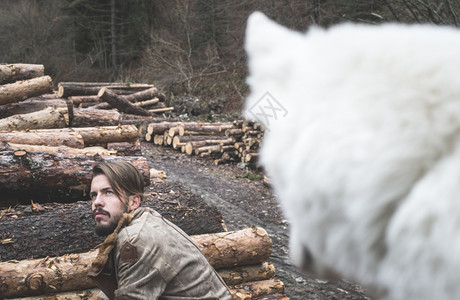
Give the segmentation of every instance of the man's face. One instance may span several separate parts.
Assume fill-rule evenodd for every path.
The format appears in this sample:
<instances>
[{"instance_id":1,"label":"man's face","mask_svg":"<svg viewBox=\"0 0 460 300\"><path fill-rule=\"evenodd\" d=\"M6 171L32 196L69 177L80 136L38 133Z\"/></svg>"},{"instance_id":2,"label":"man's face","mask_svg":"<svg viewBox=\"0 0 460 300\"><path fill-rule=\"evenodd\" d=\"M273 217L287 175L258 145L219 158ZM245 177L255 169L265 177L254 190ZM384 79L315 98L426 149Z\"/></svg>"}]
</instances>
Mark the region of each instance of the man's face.
<instances>
[{"instance_id":1,"label":"man's face","mask_svg":"<svg viewBox=\"0 0 460 300\"><path fill-rule=\"evenodd\" d=\"M113 232L117 225L123 213L128 212L128 207L123 201L127 202L127 199L121 199L117 196L108 179L106 176L101 174L94 177L91 183L90 195L92 202L92 206L93 216L96 224L95 229L96 234L100 236L104 236Z\"/></svg>"}]
</instances>

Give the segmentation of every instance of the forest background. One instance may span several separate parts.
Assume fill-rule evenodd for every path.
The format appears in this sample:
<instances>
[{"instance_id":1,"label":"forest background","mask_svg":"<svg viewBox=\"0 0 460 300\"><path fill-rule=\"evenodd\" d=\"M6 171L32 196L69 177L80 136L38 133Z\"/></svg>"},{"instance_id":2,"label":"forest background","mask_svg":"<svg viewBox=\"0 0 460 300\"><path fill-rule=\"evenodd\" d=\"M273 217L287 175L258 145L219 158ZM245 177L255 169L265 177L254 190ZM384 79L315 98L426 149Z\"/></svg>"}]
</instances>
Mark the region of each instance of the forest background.
<instances>
[{"instance_id":1,"label":"forest background","mask_svg":"<svg viewBox=\"0 0 460 300\"><path fill-rule=\"evenodd\" d=\"M303 32L313 25L326 27L343 22L356 22L376 24L385 22L424 23L459 26L460 20L460 0L423 1L419 0L271 0L264 1L248 0L90 0L0 0L0 63L35 63L44 65L46 74L52 77L55 85L61 81L137 82L153 84L166 94L171 105L182 99L197 101L205 105L217 100L223 113L239 113L248 90L245 80L247 74L246 57L243 46L247 17L254 11L261 11L275 21L289 28Z\"/></svg>"}]
</instances>

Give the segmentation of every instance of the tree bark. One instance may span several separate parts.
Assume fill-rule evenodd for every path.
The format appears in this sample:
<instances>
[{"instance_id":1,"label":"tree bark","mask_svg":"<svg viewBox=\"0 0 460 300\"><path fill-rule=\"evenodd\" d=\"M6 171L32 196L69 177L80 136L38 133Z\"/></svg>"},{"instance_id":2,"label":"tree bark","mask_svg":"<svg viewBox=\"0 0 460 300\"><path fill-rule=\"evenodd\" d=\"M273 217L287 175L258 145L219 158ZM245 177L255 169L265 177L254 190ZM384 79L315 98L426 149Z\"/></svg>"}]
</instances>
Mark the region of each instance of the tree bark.
<instances>
[{"instance_id":1,"label":"tree bark","mask_svg":"<svg viewBox=\"0 0 460 300\"><path fill-rule=\"evenodd\" d=\"M64 128L69 125L69 116L67 107L63 107L57 108L49 107L42 110L26 114L15 115L4 119L0 119L0 131L5 131L37 129Z\"/></svg>"},{"instance_id":2,"label":"tree bark","mask_svg":"<svg viewBox=\"0 0 460 300\"><path fill-rule=\"evenodd\" d=\"M19 297L87 289L95 287L86 275L89 266L97 254L97 249L89 252L78 254L70 254L58 257L32 260L24 260L17 262L8 261L0 263L0 288L3 297ZM266 261L271 252L271 241L264 229L255 227L233 232L226 232L191 236L204 255L215 269L228 268L260 263ZM249 291L259 296L261 291L275 291L275 288L270 288L264 281L261 289L252 284L247 283L236 287L238 292ZM283 284L278 281L269 280L278 286Z\"/></svg>"},{"instance_id":3,"label":"tree bark","mask_svg":"<svg viewBox=\"0 0 460 300\"><path fill-rule=\"evenodd\" d=\"M72 155L26 152L28 151L2 151L0 154L0 165L8 165L0 174L0 189L3 194L0 202L0 206L9 205L21 199L38 199L38 201L45 201L48 197L51 201L62 202L68 202L72 194L81 196L85 194L89 189L90 182L92 177L92 168L96 163L104 161L122 160L130 162L140 170L143 175L146 186L150 185L150 176L148 163L145 157L119 157L105 156ZM57 199L60 195L64 199Z\"/></svg>"},{"instance_id":4,"label":"tree bark","mask_svg":"<svg viewBox=\"0 0 460 300\"><path fill-rule=\"evenodd\" d=\"M86 108L87 106L91 106L100 103L100 98L95 95L90 95L88 96L72 96L68 97L69 102L75 107Z\"/></svg>"},{"instance_id":5,"label":"tree bark","mask_svg":"<svg viewBox=\"0 0 460 300\"><path fill-rule=\"evenodd\" d=\"M0 210L0 225L2 229L0 233L0 261L18 260L56 256L72 253L80 253L90 251L103 241L104 237L97 236L94 232L94 224L90 201L83 201L90 197L86 195L82 200L72 203L50 203L27 205L19 205L12 208ZM199 195L192 194L185 200L178 202L168 193L172 188L177 190L177 186L162 183L146 190L146 200L141 206L151 207L185 231L189 235L220 232L225 231L225 225L221 214L215 206L208 205Z\"/></svg>"},{"instance_id":6,"label":"tree bark","mask_svg":"<svg viewBox=\"0 0 460 300\"><path fill-rule=\"evenodd\" d=\"M73 131L60 132L55 130L48 130L44 131L31 131L33 132L24 131L0 132L0 142L9 142L19 144L44 145L47 146L66 146L74 148L84 148L85 144L82 135L77 132Z\"/></svg>"},{"instance_id":7,"label":"tree bark","mask_svg":"<svg viewBox=\"0 0 460 300\"><path fill-rule=\"evenodd\" d=\"M0 84L11 83L17 81L30 79L38 77L44 76L44 65L40 64L0 64Z\"/></svg>"},{"instance_id":8,"label":"tree bark","mask_svg":"<svg viewBox=\"0 0 460 300\"><path fill-rule=\"evenodd\" d=\"M59 82L58 85L58 93L59 97L82 96L97 95L100 89L104 87L110 88L114 93L121 94L130 94L139 91L151 88L153 87L153 85L147 84L140 84L118 83L87 82Z\"/></svg>"},{"instance_id":9,"label":"tree bark","mask_svg":"<svg viewBox=\"0 0 460 300\"><path fill-rule=\"evenodd\" d=\"M52 91L52 80L50 76L43 76L35 78L3 85L0 86L0 105L22 101L28 98L41 95L48 93Z\"/></svg>"},{"instance_id":10,"label":"tree bark","mask_svg":"<svg viewBox=\"0 0 460 300\"><path fill-rule=\"evenodd\" d=\"M12 103L7 105L0 106L0 118L5 118L20 114L26 114L38 111L45 109L49 107L58 108L62 108L60 107L67 108L67 102L63 99L39 99L31 98L24 101L16 103Z\"/></svg>"},{"instance_id":11,"label":"tree bark","mask_svg":"<svg viewBox=\"0 0 460 300\"><path fill-rule=\"evenodd\" d=\"M152 114L142 108L143 107L136 106L115 93L107 88L101 88L97 95L102 100L108 103L113 107L118 109L121 112L132 114L148 116Z\"/></svg>"}]
</instances>

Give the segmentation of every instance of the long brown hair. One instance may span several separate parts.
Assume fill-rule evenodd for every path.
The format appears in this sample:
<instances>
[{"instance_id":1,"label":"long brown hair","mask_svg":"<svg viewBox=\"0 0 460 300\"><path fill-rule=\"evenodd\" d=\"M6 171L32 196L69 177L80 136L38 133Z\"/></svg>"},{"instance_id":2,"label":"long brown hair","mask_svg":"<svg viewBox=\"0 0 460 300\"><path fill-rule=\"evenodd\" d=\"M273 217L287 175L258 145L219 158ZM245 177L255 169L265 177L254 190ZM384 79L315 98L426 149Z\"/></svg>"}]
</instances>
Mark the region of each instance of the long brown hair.
<instances>
[{"instance_id":1,"label":"long brown hair","mask_svg":"<svg viewBox=\"0 0 460 300\"><path fill-rule=\"evenodd\" d=\"M93 178L98 175L105 175L113 188L115 193L120 199L124 199L132 195L139 195L142 202L145 198L144 191L144 184L143 177L138 169L130 163L125 161L112 161L110 162L105 162L97 164L93 168Z\"/></svg>"}]
</instances>

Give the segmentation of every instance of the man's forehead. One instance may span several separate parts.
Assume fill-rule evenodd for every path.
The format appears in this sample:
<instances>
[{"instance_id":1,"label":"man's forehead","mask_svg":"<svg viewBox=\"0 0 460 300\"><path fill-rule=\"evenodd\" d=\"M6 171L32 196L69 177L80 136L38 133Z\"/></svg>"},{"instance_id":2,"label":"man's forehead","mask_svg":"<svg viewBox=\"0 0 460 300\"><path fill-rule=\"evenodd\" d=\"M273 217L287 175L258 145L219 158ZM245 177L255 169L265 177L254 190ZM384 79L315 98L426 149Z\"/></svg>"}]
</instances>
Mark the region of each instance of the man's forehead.
<instances>
[{"instance_id":1,"label":"man's forehead","mask_svg":"<svg viewBox=\"0 0 460 300\"><path fill-rule=\"evenodd\" d=\"M108 179L105 175L101 174L94 177L93 178L91 184L91 190L96 189L100 190L105 189L110 189L112 188L110 183Z\"/></svg>"}]
</instances>

